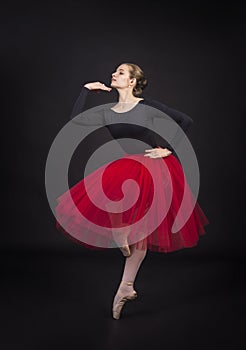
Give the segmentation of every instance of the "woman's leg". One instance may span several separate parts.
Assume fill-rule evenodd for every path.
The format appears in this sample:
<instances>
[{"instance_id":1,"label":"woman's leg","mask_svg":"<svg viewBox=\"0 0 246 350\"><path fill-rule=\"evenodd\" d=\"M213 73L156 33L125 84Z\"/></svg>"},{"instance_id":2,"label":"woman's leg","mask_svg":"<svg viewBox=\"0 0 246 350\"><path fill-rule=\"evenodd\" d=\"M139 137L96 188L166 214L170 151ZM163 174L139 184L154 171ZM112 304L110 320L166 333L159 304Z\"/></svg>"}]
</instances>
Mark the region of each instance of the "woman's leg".
<instances>
[{"instance_id":1,"label":"woman's leg","mask_svg":"<svg viewBox=\"0 0 246 350\"><path fill-rule=\"evenodd\" d=\"M147 252L147 247L143 250L137 250L135 244L131 246L131 255L125 259L125 264L123 273L122 278L113 302L113 308L117 305L122 298L122 297L126 296L133 295L134 291L134 282L135 280L140 267L145 257Z\"/></svg>"},{"instance_id":2,"label":"woman's leg","mask_svg":"<svg viewBox=\"0 0 246 350\"><path fill-rule=\"evenodd\" d=\"M123 219L122 212L124 211L122 206L120 207L121 211L118 213L112 213L111 210L112 209L111 205L107 204L106 205L106 206L111 223L112 227L112 237L114 241L114 242L119 248L124 256L128 257L131 254L127 239L128 236L130 231L130 227L125 223L124 224ZM122 230L123 226L124 228L123 232L119 232L114 228L120 228Z\"/></svg>"},{"instance_id":3,"label":"woman's leg","mask_svg":"<svg viewBox=\"0 0 246 350\"><path fill-rule=\"evenodd\" d=\"M122 281L133 282L134 282L139 269L145 257L147 252L147 248L140 250L136 249L136 245L135 244L131 246L131 255L125 259L125 264L123 273L122 277Z\"/></svg>"}]
</instances>

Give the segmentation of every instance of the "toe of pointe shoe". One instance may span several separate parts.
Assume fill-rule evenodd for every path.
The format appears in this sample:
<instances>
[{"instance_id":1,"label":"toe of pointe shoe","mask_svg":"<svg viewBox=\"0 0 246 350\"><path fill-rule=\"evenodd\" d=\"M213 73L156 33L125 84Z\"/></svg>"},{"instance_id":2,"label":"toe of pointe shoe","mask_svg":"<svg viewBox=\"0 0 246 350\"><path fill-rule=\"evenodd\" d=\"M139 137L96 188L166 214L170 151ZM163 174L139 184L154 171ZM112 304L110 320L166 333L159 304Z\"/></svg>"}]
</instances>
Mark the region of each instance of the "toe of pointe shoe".
<instances>
[{"instance_id":1,"label":"toe of pointe shoe","mask_svg":"<svg viewBox=\"0 0 246 350\"><path fill-rule=\"evenodd\" d=\"M118 320L120 318L122 309L127 300L128 300L127 297L125 297L121 299L120 302L113 307L112 312L113 318Z\"/></svg>"},{"instance_id":2,"label":"toe of pointe shoe","mask_svg":"<svg viewBox=\"0 0 246 350\"><path fill-rule=\"evenodd\" d=\"M137 292L134 290L132 293L132 294L126 296L121 299L118 304L115 305L112 310L112 314L114 319L120 319L122 309L126 302L130 300L135 300L133 299L137 298Z\"/></svg>"}]
</instances>

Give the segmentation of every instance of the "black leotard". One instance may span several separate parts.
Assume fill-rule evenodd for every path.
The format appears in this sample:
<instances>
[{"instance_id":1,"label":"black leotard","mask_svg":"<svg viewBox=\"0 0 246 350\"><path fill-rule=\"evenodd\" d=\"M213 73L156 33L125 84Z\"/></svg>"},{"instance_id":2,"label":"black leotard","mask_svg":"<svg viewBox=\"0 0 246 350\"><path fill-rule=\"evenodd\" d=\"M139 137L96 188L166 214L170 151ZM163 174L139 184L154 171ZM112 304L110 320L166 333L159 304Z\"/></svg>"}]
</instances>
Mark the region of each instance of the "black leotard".
<instances>
[{"instance_id":1,"label":"black leotard","mask_svg":"<svg viewBox=\"0 0 246 350\"><path fill-rule=\"evenodd\" d=\"M168 116L180 126L185 133L193 121L191 117L179 111L169 107L153 99L145 98L139 101L135 107L128 111L123 113L114 112L108 105L101 106L87 110L85 108L87 96L90 91L94 91L83 86L79 95L73 107L70 118L82 125L97 125L106 126L109 130L114 139L127 138L132 138L140 140L147 143L153 147L153 148L158 146L170 149L173 153L182 136L178 128L172 139L171 145L162 137L152 131L148 127L148 123L144 123L143 110L144 112L143 106L150 106L147 109L148 115L155 116L158 114L158 118ZM126 151L129 153L136 153L140 151L139 147L136 147L136 149L132 149L132 152ZM132 122L136 121L137 125L127 123L127 120ZM155 113L159 111L161 113Z\"/></svg>"}]
</instances>

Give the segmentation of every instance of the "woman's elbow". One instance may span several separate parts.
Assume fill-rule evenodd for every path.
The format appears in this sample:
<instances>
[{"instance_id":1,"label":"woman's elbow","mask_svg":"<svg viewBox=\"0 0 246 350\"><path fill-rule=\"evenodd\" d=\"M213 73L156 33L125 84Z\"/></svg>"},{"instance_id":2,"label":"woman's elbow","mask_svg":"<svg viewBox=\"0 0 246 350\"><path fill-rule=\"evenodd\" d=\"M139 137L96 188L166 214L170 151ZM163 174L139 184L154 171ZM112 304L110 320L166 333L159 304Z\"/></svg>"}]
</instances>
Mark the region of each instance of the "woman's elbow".
<instances>
[{"instance_id":1,"label":"woman's elbow","mask_svg":"<svg viewBox=\"0 0 246 350\"><path fill-rule=\"evenodd\" d=\"M193 124L193 119L192 118L188 116L188 122L189 126Z\"/></svg>"}]
</instances>

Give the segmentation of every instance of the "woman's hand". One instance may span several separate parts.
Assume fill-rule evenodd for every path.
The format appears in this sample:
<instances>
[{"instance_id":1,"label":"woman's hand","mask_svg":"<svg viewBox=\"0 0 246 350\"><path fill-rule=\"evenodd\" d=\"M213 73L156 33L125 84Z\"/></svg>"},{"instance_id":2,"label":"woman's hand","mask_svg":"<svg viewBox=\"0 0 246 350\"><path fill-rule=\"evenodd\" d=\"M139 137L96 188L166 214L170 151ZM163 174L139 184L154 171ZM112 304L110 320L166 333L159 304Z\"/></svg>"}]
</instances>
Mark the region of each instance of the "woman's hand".
<instances>
[{"instance_id":1,"label":"woman's hand","mask_svg":"<svg viewBox=\"0 0 246 350\"><path fill-rule=\"evenodd\" d=\"M94 90L98 91L100 90L109 91L109 92L113 89L109 87L108 87L104 84L100 82L90 82L92 83L87 83L83 86L89 89L90 90Z\"/></svg>"},{"instance_id":2,"label":"woman's hand","mask_svg":"<svg viewBox=\"0 0 246 350\"><path fill-rule=\"evenodd\" d=\"M157 147L159 148L148 149L144 151L146 152L150 152L144 155L144 156L152 158L160 158L169 156L169 155L173 153L168 149L166 148Z\"/></svg>"}]
</instances>

